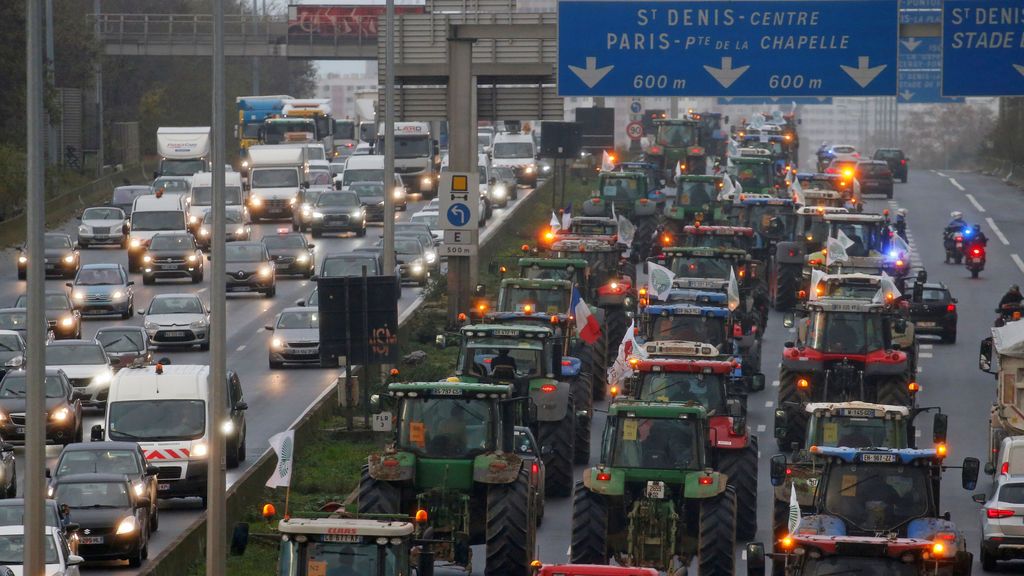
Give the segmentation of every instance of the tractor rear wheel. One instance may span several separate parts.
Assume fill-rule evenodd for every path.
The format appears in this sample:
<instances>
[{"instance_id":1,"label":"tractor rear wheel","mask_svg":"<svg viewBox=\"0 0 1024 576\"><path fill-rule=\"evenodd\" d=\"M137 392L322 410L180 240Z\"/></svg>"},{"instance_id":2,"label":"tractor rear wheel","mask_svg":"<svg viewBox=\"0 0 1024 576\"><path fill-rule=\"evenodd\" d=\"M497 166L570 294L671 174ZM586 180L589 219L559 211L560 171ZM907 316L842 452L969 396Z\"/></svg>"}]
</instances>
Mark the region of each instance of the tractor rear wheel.
<instances>
[{"instance_id":1,"label":"tractor rear wheel","mask_svg":"<svg viewBox=\"0 0 1024 576\"><path fill-rule=\"evenodd\" d=\"M657 220L652 217L642 217L636 223L636 228L634 236L633 249L633 253L641 258L646 259L650 254L652 246L655 240L654 236L657 229Z\"/></svg>"},{"instance_id":2,"label":"tractor rear wheel","mask_svg":"<svg viewBox=\"0 0 1024 576\"><path fill-rule=\"evenodd\" d=\"M371 477L368 470L368 465L364 465L361 470L357 505L359 513L368 514L400 514L400 489L389 482L377 480Z\"/></svg>"},{"instance_id":3,"label":"tractor rear wheel","mask_svg":"<svg viewBox=\"0 0 1024 576\"><path fill-rule=\"evenodd\" d=\"M701 501L700 510L698 549L698 576L733 576L735 572L735 553L737 512L736 503L736 494L732 486L728 486L720 495Z\"/></svg>"},{"instance_id":4,"label":"tractor rear wheel","mask_svg":"<svg viewBox=\"0 0 1024 576\"><path fill-rule=\"evenodd\" d=\"M774 300L774 308L781 311L790 310L797 304L797 293L800 288L800 284L802 277L802 267L798 265L788 264L780 264L777 266L775 291Z\"/></svg>"},{"instance_id":5,"label":"tractor rear wheel","mask_svg":"<svg viewBox=\"0 0 1024 576\"><path fill-rule=\"evenodd\" d=\"M592 398L596 401L601 401L605 399L607 394L607 369L611 363L610 361L617 352L617 347L615 351L610 350L610 345L607 332L606 330L602 330L598 339L591 348L591 355L594 368L592 372Z\"/></svg>"},{"instance_id":6,"label":"tractor rear wheel","mask_svg":"<svg viewBox=\"0 0 1024 576\"><path fill-rule=\"evenodd\" d=\"M537 427L539 445L550 448L547 454L542 454L546 470L545 474L546 494L557 497L570 496L573 477L574 444L576 423L574 401L570 393L565 417L556 421L539 421Z\"/></svg>"},{"instance_id":7,"label":"tractor rear wheel","mask_svg":"<svg viewBox=\"0 0 1024 576\"><path fill-rule=\"evenodd\" d=\"M577 482L575 486L573 506L572 529L570 556L570 562L574 564L593 564L602 565L607 564L610 555L607 548L608 534L608 505L604 496L590 491L581 482Z\"/></svg>"},{"instance_id":8,"label":"tractor rear wheel","mask_svg":"<svg viewBox=\"0 0 1024 576\"><path fill-rule=\"evenodd\" d=\"M881 378L877 381L876 396L876 401L880 404L903 406L910 406L911 401L906 378L902 376Z\"/></svg>"},{"instance_id":9,"label":"tractor rear wheel","mask_svg":"<svg viewBox=\"0 0 1024 576\"><path fill-rule=\"evenodd\" d=\"M586 411L587 415L583 417L577 417L574 429L575 433L574 444L574 454L573 463L579 465L585 465L589 462L591 450L590 441L592 416L593 412L591 375L581 372L572 382L572 393L576 412Z\"/></svg>"},{"instance_id":10,"label":"tractor rear wheel","mask_svg":"<svg viewBox=\"0 0 1024 576\"><path fill-rule=\"evenodd\" d=\"M776 410L785 410L787 417L787 427L785 436L777 440L779 451L789 451L795 442L802 447L805 439L808 416L802 405L802 401L797 390L797 374L785 368L780 369L778 398L776 405ZM796 406L787 406L786 403L796 404Z\"/></svg>"},{"instance_id":11,"label":"tractor rear wheel","mask_svg":"<svg viewBox=\"0 0 1024 576\"><path fill-rule=\"evenodd\" d=\"M605 327L608 333L608 347L610 351L614 347L614 353L617 354L619 346L629 326L629 320L625 308L622 307L606 308L606 316Z\"/></svg>"},{"instance_id":12,"label":"tractor rear wheel","mask_svg":"<svg viewBox=\"0 0 1024 576\"><path fill-rule=\"evenodd\" d=\"M736 450L719 450L718 471L727 475L729 484L735 489L737 509L737 538L744 541L749 541L756 535L757 527L757 488L758 466L758 444L756 436L750 436L747 444L744 448Z\"/></svg>"},{"instance_id":13,"label":"tractor rear wheel","mask_svg":"<svg viewBox=\"0 0 1024 576\"><path fill-rule=\"evenodd\" d=\"M520 471L515 481L508 484L496 484L488 486L487 499L486 528L486 558L485 575L525 574L529 572L531 562L535 547L536 531L536 510L531 507L530 490L530 472L524 467Z\"/></svg>"}]
</instances>

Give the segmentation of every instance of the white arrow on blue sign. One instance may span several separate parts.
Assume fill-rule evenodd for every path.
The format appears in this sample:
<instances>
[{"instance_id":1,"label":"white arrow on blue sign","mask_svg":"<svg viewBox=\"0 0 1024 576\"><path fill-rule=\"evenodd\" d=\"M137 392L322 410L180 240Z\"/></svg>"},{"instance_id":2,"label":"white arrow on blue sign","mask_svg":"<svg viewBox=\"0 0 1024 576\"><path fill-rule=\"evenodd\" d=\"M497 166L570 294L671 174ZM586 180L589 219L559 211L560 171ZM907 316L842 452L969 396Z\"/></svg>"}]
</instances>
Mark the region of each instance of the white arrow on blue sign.
<instances>
[{"instance_id":1,"label":"white arrow on blue sign","mask_svg":"<svg viewBox=\"0 0 1024 576\"><path fill-rule=\"evenodd\" d=\"M1024 4L1019 0L946 0L943 4L942 91L943 96L1024 96Z\"/></svg>"},{"instance_id":2,"label":"white arrow on blue sign","mask_svg":"<svg viewBox=\"0 0 1024 576\"><path fill-rule=\"evenodd\" d=\"M941 92L941 40L937 37L908 37L900 39L899 54L899 86L898 103L905 104L962 103L965 99L956 97L942 97Z\"/></svg>"},{"instance_id":3,"label":"white arrow on blue sign","mask_svg":"<svg viewBox=\"0 0 1024 576\"><path fill-rule=\"evenodd\" d=\"M563 0L559 1L558 90L560 96L894 96L897 91L898 0L639 0L622 3L596 0Z\"/></svg>"}]
</instances>

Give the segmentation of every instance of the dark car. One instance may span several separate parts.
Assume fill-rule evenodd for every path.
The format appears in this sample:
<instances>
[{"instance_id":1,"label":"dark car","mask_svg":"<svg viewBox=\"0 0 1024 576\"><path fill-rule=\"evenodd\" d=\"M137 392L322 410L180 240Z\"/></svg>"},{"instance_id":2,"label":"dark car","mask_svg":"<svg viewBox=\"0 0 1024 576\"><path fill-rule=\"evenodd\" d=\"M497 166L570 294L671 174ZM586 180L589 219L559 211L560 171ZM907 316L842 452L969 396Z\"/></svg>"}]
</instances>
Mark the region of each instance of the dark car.
<instances>
[{"instance_id":1,"label":"dark car","mask_svg":"<svg viewBox=\"0 0 1024 576\"><path fill-rule=\"evenodd\" d=\"M46 438L48 443L65 444L82 441L82 407L79 397L62 371L47 368L45 377L46 411ZM24 371L14 371L6 374L0 384L0 435L9 442L25 443L27 377Z\"/></svg>"},{"instance_id":2,"label":"dark car","mask_svg":"<svg viewBox=\"0 0 1024 576\"><path fill-rule=\"evenodd\" d=\"M158 233L151 239L142 258L143 265L142 270L143 284L148 285L152 284L158 279L188 278L193 283L200 283L204 275L204 258L192 235L188 233Z\"/></svg>"},{"instance_id":3,"label":"dark car","mask_svg":"<svg viewBox=\"0 0 1024 576\"><path fill-rule=\"evenodd\" d=\"M880 148L875 151L872 158L875 160L885 161L889 166L894 178L898 179L905 184L908 180L908 168L909 159L900 148Z\"/></svg>"},{"instance_id":4,"label":"dark car","mask_svg":"<svg viewBox=\"0 0 1024 576\"><path fill-rule=\"evenodd\" d=\"M79 248L77 243L73 241L70 235L63 233L46 233L44 237L44 256L45 276L50 277L72 278L77 274L80 264ZM18 280L26 280L28 263L28 250L24 246L18 248L17 265Z\"/></svg>"},{"instance_id":5,"label":"dark car","mask_svg":"<svg viewBox=\"0 0 1024 576\"><path fill-rule=\"evenodd\" d=\"M411 237L418 238L425 247L427 262L432 271L436 273L440 271L440 260L437 249L434 242L433 236L429 231L420 225L412 225L415 227L395 227L395 236ZM382 246L382 240L378 242L378 247Z\"/></svg>"},{"instance_id":6,"label":"dark car","mask_svg":"<svg viewBox=\"0 0 1024 576\"><path fill-rule=\"evenodd\" d=\"M144 496L150 500L150 532L158 530L159 522L159 511L157 497L157 467L149 465L139 444L131 442L100 441L102 442L75 443L66 445L60 454L51 475L51 485L68 476L82 474L108 473L127 476L131 483L135 496Z\"/></svg>"},{"instance_id":7,"label":"dark car","mask_svg":"<svg viewBox=\"0 0 1024 576\"><path fill-rule=\"evenodd\" d=\"M27 309L23 308L2 308L0 311L0 330L8 330L16 332L27 342L28 338L27 329L28 320L27 319ZM47 339L52 339L53 333L47 324L46 328L47 334Z\"/></svg>"},{"instance_id":8,"label":"dark car","mask_svg":"<svg viewBox=\"0 0 1024 576\"><path fill-rule=\"evenodd\" d=\"M292 215L292 230L296 232L309 230L313 220L313 208L320 196L326 190L319 188L302 188L296 199L296 203L297 209L293 210Z\"/></svg>"},{"instance_id":9,"label":"dark car","mask_svg":"<svg viewBox=\"0 0 1024 576\"><path fill-rule=\"evenodd\" d=\"M348 190L357 195L365 211L366 219L369 222L383 222L384 216L384 197L385 191L383 182L364 181L351 184Z\"/></svg>"},{"instance_id":10,"label":"dark car","mask_svg":"<svg viewBox=\"0 0 1024 576\"><path fill-rule=\"evenodd\" d=\"M148 556L148 545L150 531L150 510L152 503L146 495L136 495L130 479L123 474L103 473L66 475L52 483L53 497L60 504L69 507L69 520L79 525L79 554L87 560L128 560L130 567L139 567Z\"/></svg>"},{"instance_id":11,"label":"dark car","mask_svg":"<svg viewBox=\"0 0 1024 576\"><path fill-rule=\"evenodd\" d=\"M366 235L366 218L365 211L357 195L352 192L324 192L313 206L313 219L311 227L312 238L317 238L326 232L354 232L359 238Z\"/></svg>"},{"instance_id":12,"label":"dark car","mask_svg":"<svg viewBox=\"0 0 1024 576\"><path fill-rule=\"evenodd\" d=\"M25 356L26 346L22 335L13 330L0 330L0 378L8 371L22 369L25 364Z\"/></svg>"},{"instance_id":13,"label":"dark car","mask_svg":"<svg viewBox=\"0 0 1024 576\"><path fill-rule=\"evenodd\" d=\"M399 265L401 281L413 281L420 286L425 286L428 280L431 266L429 262L427 247L418 238L403 236L396 236L395 244L396 261Z\"/></svg>"},{"instance_id":14,"label":"dark car","mask_svg":"<svg viewBox=\"0 0 1024 576\"><path fill-rule=\"evenodd\" d=\"M0 500L0 526L24 526L24 499L9 496ZM66 530L65 534L72 546L72 552L75 553L74 542L71 541L71 535L75 530L70 528L77 528L77 525L69 526L69 520L62 511L56 500L46 499L44 509L44 524L48 527L61 528Z\"/></svg>"},{"instance_id":15,"label":"dark car","mask_svg":"<svg viewBox=\"0 0 1024 576\"><path fill-rule=\"evenodd\" d=\"M943 283L924 283L920 301L916 301L911 297L910 312L911 319L914 323L915 333L919 335L924 334L939 335L944 342L956 343L958 317L957 306L957 299L952 296L948 288Z\"/></svg>"},{"instance_id":16,"label":"dark car","mask_svg":"<svg viewBox=\"0 0 1024 576\"><path fill-rule=\"evenodd\" d=\"M147 364L152 360L152 352L150 347L148 334L142 326L113 326L98 330L94 339L101 345L108 356L112 368L116 370L120 368L140 363Z\"/></svg>"},{"instance_id":17,"label":"dark car","mask_svg":"<svg viewBox=\"0 0 1024 576\"><path fill-rule=\"evenodd\" d=\"M223 267L227 282L227 292L258 292L269 298L276 294L276 267L263 243L254 241L232 243L226 246L226 258Z\"/></svg>"},{"instance_id":18,"label":"dark car","mask_svg":"<svg viewBox=\"0 0 1024 576\"><path fill-rule=\"evenodd\" d=\"M309 278L315 273L315 255L314 251L315 245L307 242L303 233L289 232L287 228L278 229L278 235L265 235L261 240L274 263L277 274L286 274L301 275Z\"/></svg>"},{"instance_id":19,"label":"dark car","mask_svg":"<svg viewBox=\"0 0 1024 576\"><path fill-rule=\"evenodd\" d=\"M364 269L367 276L383 275L383 263L379 251L355 251L347 253L335 253L325 256L321 262L318 277L324 278L333 277L355 277L362 276Z\"/></svg>"},{"instance_id":20,"label":"dark car","mask_svg":"<svg viewBox=\"0 0 1024 576\"><path fill-rule=\"evenodd\" d=\"M75 309L69 297L63 292L47 292L44 299L46 319L50 328L54 333L56 339L77 339L81 337L81 314L79 310ZM22 294L17 298L14 308L27 308L27 295Z\"/></svg>"},{"instance_id":21,"label":"dark car","mask_svg":"<svg viewBox=\"0 0 1024 576\"><path fill-rule=\"evenodd\" d=\"M112 197L111 206L120 208L130 219L135 199L140 196L145 195L152 194L154 190L148 185L128 185L116 187L113 192Z\"/></svg>"},{"instance_id":22,"label":"dark car","mask_svg":"<svg viewBox=\"0 0 1024 576\"><path fill-rule=\"evenodd\" d=\"M861 194L885 194L887 198L893 198L893 174L886 162L880 161L868 160L857 163L857 178L860 183Z\"/></svg>"},{"instance_id":23,"label":"dark car","mask_svg":"<svg viewBox=\"0 0 1024 576\"><path fill-rule=\"evenodd\" d=\"M225 242L246 241L251 239L251 225L246 208L237 206L226 206L225 211L225 223L226 231ZM209 250L212 242L212 211L206 211L199 223L196 238L197 246L203 250Z\"/></svg>"}]
</instances>

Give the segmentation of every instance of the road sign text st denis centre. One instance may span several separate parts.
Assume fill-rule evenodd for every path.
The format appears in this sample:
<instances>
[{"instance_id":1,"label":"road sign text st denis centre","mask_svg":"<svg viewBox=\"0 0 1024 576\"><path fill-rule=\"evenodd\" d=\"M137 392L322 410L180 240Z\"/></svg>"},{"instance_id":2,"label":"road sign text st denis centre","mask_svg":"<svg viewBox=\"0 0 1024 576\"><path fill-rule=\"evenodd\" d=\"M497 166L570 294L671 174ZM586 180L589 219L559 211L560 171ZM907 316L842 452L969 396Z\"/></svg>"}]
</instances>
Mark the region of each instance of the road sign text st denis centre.
<instances>
[{"instance_id":1,"label":"road sign text st denis centre","mask_svg":"<svg viewBox=\"0 0 1024 576\"><path fill-rule=\"evenodd\" d=\"M1024 96L1024 4L1019 0L947 0L943 3L942 96Z\"/></svg>"},{"instance_id":2,"label":"road sign text st denis centre","mask_svg":"<svg viewBox=\"0 0 1024 576\"><path fill-rule=\"evenodd\" d=\"M560 96L890 96L897 95L898 0L641 0L626 2L591 0L559 0L558 89Z\"/></svg>"}]
</instances>

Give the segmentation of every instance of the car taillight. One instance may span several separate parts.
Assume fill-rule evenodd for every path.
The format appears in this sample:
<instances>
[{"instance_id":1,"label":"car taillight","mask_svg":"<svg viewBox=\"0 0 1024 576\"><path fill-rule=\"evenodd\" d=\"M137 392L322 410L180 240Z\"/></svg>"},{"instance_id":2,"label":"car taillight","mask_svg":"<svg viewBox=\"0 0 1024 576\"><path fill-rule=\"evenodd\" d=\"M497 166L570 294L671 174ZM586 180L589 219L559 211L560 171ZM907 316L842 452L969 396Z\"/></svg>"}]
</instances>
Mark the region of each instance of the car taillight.
<instances>
[{"instance_id":1,"label":"car taillight","mask_svg":"<svg viewBox=\"0 0 1024 576\"><path fill-rule=\"evenodd\" d=\"M1008 462L1003 462L1000 471L1001 475L1007 475L1008 473Z\"/></svg>"},{"instance_id":2,"label":"car taillight","mask_svg":"<svg viewBox=\"0 0 1024 576\"><path fill-rule=\"evenodd\" d=\"M1011 510L991 508L987 508L986 511L987 517L991 519L998 519L1012 517L1015 513Z\"/></svg>"},{"instance_id":3,"label":"car taillight","mask_svg":"<svg viewBox=\"0 0 1024 576\"><path fill-rule=\"evenodd\" d=\"M954 304L948 304L946 309L948 313L949 312L955 312L956 310L956 305Z\"/></svg>"},{"instance_id":4,"label":"car taillight","mask_svg":"<svg viewBox=\"0 0 1024 576\"><path fill-rule=\"evenodd\" d=\"M557 390L557 386L553 384L545 384L541 386L540 390L545 393L552 393L556 391Z\"/></svg>"},{"instance_id":5,"label":"car taillight","mask_svg":"<svg viewBox=\"0 0 1024 576\"><path fill-rule=\"evenodd\" d=\"M532 465L531 471L534 476L538 475L539 473L539 465L537 462L533 462Z\"/></svg>"},{"instance_id":6,"label":"car taillight","mask_svg":"<svg viewBox=\"0 0 1024 576\"><path fill-rule=\"evenodd\" d=\"M980 255L982 252L980 248L975 248L973 249L972 250L972 254L976 256Z\"/></svg>"},{"instance_id":7,"label":"car taillight","mask_svg":"<svg viewBox=\"0 0 1024 576\"><path fill-rule=\"evenodd\" d=\"M901 159L900 162L901 165L906 165L906 159Z\"/></svg>"}]
</instances>

